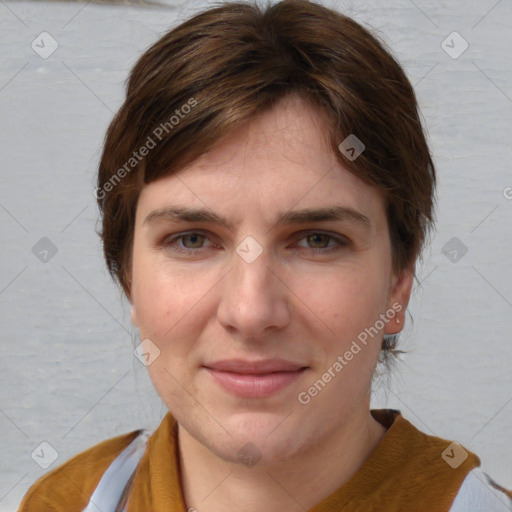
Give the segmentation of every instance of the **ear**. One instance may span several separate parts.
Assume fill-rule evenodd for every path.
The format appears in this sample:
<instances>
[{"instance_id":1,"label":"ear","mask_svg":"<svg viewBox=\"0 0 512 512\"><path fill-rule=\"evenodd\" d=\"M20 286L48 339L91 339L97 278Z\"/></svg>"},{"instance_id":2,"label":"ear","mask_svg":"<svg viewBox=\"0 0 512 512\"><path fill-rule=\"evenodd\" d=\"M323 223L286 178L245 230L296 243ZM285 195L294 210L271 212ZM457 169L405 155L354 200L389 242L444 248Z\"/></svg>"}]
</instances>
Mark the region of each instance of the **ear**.
<instances>
[{"instance_id":1,"label":"ear","mask_svg":"<svg viewBox=\"0 0 512 512\"><path fill-rule=\"evenodd\" d=\"M134 327L138 327L139 326L136 308L134 304L132 302L130 310L130 320L132 324Z\"/></svg>"},{"instance_id":2,"label":"ear","mask_svg":"<svg viewBox=\"0 0 512 512\"><path fill-rule=\"evenodd\" d=\"M396 313L393 319L386 323L384 334L397 334L402 330L405 320L405 313L409 302L414 276L414 265L412 268L408 268L403 270L400 275L394 275L392 279L392 284L387 304L388 310L394 310Z\"/></svg>"},{"instance_id":3,"label":"ear","mask_svg":"<svg viewBox=\"0 0 512 512\"><path fill-rule=\"evenodd\" d=\"M130 321L134 327L138 327L138 320L137 315L136 308L133 302L132 295L132 289L131 274L125 272L123 278L123 282L122 284L126 297L130 303Z\"/></svg>"}]
</instances>

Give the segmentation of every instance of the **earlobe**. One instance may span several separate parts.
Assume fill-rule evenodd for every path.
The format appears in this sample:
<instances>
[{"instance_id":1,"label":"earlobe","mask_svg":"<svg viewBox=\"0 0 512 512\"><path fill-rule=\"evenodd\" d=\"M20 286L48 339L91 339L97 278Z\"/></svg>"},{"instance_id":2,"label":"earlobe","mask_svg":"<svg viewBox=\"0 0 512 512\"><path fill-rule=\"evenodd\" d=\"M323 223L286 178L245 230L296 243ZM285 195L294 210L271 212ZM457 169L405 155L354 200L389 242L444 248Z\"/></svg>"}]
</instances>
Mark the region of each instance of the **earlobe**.
<instances>
[{"instance_id":1,"label":"earlobe","mask_svg":"<svg viewBox=\"0 0 512 512\"><path fill-rule=\"evenodd\" d=\"M135 306L132 303L130 310L130 320L132 324L134 327L138 327L138 320Z\"/></svg>"},{"instance_id":2,"label":"earlobe","mask_svg":"<svg viewBox=\"0 0 512 512\"><path fill-rule=\"evenodd\" d=\"M386 325L384 332L386 334L396 334L401 331L405 322L405 313L409 302L414 276L414 269L406 269L398 277L394 279L394 283L390 292L388 304L388 311L395 311L395 314Z\"/></svg>"}]
</instances>

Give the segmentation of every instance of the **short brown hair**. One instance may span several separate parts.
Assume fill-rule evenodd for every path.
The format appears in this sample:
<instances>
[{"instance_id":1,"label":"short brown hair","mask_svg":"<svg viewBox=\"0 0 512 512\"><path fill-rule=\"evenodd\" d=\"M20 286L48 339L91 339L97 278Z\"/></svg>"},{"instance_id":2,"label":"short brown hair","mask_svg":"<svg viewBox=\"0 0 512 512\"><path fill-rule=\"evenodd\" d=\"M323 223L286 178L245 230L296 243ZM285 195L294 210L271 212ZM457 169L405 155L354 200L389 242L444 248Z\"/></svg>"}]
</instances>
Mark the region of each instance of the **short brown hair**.
<instances>
[{"instance_id":1,"label":"short brown hair","mask_svg":"<svg viewBox=\"0 0 512 512\"><path fill-rule=\"evenodd\" d=\"M385 197L392 250L393 271L397 274L407 268L413 268L434 219L435 170L419 117L415 93L401 67L381 42L367 30L350 18L309 0L284 0L264 8L245 2L227 2L199 13L167 33L141 56L129 76L125 101L109 126L100 163L96 193L102 217L102 237L108 270L130 298L130 270L136 206L139 194L145 184L177 171L214 146L226 135L291 93L297 93L327 115L331 128L329 138L332 148L345 168L380 191ZM351 133L365 144L364 152L354 161L341 153L337 147Z\"/></svg>"}]
</instances>

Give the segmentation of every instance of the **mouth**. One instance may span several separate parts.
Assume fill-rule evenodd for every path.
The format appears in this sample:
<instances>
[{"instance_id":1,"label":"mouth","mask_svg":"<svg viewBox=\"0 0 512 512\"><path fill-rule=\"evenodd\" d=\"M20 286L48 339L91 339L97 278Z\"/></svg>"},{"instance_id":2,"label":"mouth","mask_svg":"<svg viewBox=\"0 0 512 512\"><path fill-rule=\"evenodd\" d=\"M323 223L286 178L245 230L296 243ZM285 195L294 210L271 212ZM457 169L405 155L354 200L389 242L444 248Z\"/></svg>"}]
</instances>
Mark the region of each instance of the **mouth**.
<instances>
[{"instance_id":1,"label":"mouth","mask_svg":"<svg viewBox=\"0 0 512 512\"><path fill-rule=\"evenodd\" d=\"M216 384L233 395L245 398L264 398L278 393L296 381L309 367L289 361L276 359L259 361L249 361L234 359L214 362L202 365Z\"/></svg>"}]
</instances>

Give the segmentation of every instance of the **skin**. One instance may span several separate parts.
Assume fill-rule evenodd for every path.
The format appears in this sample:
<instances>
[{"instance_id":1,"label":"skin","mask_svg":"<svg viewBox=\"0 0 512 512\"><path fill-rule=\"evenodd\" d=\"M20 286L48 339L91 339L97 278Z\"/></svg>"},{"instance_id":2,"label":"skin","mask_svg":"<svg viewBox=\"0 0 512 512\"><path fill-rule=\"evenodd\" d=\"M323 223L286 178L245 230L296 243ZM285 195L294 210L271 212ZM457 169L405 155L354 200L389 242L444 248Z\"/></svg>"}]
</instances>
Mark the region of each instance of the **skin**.
<instances>
[{"instance_id":1,"label":"skin","mask_svg":"<svg viewBox=\"0 0 512 512\"><path fill-rule=\"evenodd\" d=\"M233 510L260 511L263 503L267 512L308 510L342 485L361 467L385 433L385 429L369 415L371 383L383 336L400 331L411 291L413 269L394 276L392 271L391 248L384 201L379 191L345 170L327 144L328 126L324 117L298 96L289 96L227 138L186 168L146 185L141 192L136 212L131 279L132 323L139 328L141 339L151 339L161 353L147 368L155 388L179 425L178 436L185 501L200 512ZM222 389L201 366L207 362L233 358L252 359L283 358L309 367L288 387L267 398L240 398ZM374 324L395 302L403 308L306 406L298 402L298 393L307 390L350 346L360 332ZM370 228L349 220L325 221L289 225L276 223L277 215L294 209L342 206L356 210L370 219ZM173 205L210 209L233 223L231 228L208 222L173 222L166 217L144 221L151 212ZM235 248L251 235L264 251L250 264L240 257ZM241 461L238 450L248 442L260 460L252 468ZM317 231L344 240L343 246L327 236L314 236ZM189 232L203 236L172 239L177 235Z\"/></svg>"}]
</instances>

